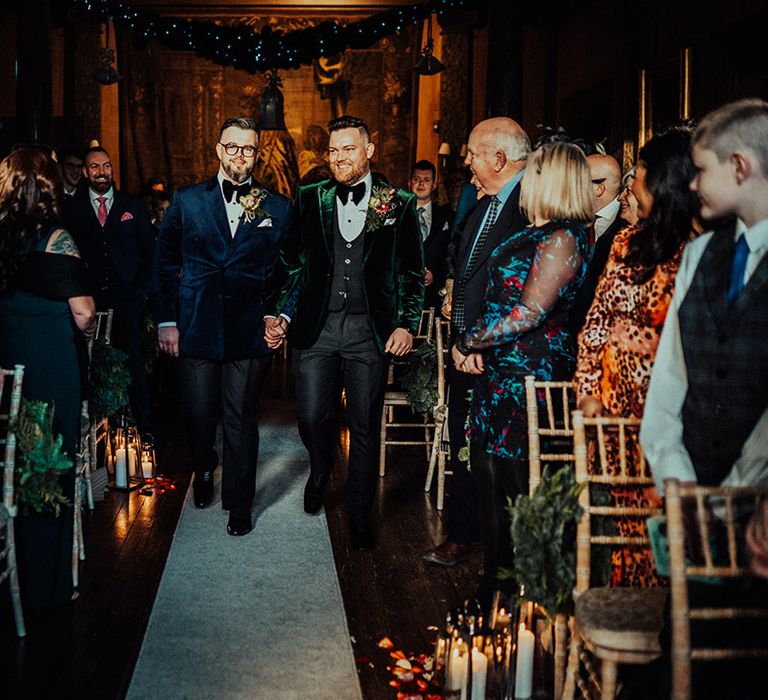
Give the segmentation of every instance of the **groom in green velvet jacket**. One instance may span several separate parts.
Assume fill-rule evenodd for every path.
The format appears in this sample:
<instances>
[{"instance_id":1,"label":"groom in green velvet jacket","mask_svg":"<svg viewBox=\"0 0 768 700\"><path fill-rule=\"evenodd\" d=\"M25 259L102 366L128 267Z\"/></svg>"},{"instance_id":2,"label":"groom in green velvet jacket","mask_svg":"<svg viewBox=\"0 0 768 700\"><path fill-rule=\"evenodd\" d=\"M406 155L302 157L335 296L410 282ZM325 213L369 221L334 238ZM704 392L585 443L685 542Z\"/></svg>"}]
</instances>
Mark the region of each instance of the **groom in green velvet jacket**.
<instances>
[{"instance_id":1,"label":"groom in green velvet jacket","mask_svg":"<svg viewBox=\"0 0 768 700\"><path fill-rule=\"evenodd\" d=\"M319 512L334 459L336 441L334 416L339 397L337 388L340 380L346 395L345 419L350 435L347 505L352 546L369 551L375 544L369 517L375 494L380 421L389 355L402 356L410 352L423 307L424 271L422 240L413 195L393 186L369 170L374 148L367 125L359 117L343 116L329 122L329 160L334 179L302 187L298 192L294 221L283 240L272 283L273 289L269 305L275 315L266 319L266 339L269 347L279 347L290 327L296 381L298 428L309 453L311 470L304 494L304 510L311 515Z\"/></svg>"}]
</instances>

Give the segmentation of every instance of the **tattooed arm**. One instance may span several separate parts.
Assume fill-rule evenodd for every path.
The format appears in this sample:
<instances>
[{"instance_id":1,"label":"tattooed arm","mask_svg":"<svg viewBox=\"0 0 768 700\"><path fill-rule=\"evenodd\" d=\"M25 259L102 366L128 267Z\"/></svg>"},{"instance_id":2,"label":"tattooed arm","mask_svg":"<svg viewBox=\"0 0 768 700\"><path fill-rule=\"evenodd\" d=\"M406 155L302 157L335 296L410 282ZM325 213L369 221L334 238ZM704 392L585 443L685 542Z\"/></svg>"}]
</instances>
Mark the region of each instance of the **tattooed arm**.
<instances>
[{"instance_id":1,"label":"tattooed arm","mask_svg":"<svg viewBox=\"0 0 768 700\"><path fill-rule=\"evenodd\" d=\"M68 299L69 307L76 325L88 339L93 337L96 327L95 303L92 296L75 296ZM79 251L70 234L65 229L58 229L51 236L46 246L46 252L56 254L80 257Z\"/></svg>"}]
</instances>

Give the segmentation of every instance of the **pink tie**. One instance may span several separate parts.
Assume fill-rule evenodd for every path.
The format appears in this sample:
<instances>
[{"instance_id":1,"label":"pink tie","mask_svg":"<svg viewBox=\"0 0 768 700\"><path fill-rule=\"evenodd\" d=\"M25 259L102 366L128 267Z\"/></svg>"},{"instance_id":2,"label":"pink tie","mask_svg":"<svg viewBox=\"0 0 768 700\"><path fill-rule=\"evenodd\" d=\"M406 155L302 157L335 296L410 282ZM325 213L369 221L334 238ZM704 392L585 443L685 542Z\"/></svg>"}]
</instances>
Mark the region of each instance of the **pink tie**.
<instances>
[{"instance_id":1,"label":"pink tie","mask_svg":"<svg viewBox=\"0 0 768 700\"><path fill-rule=\"evenodd\" d=\"M99 203L97 214L100 225L104 228L108 215L106 204L106 197L97 197L96 199Z\"/></svg>"}]
</instances>

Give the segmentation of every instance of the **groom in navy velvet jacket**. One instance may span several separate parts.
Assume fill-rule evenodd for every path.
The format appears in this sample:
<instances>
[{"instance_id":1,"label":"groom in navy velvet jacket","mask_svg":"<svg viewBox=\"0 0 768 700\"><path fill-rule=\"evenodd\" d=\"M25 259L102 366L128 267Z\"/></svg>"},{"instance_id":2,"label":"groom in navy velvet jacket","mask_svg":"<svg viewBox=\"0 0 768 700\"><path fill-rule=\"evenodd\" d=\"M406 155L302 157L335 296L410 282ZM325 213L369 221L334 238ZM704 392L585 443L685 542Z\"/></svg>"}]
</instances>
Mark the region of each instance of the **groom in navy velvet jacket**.
<instances>
[{"instance_id":1,"label":"groom in navy velvet jacket","mask_svg":"<svg viewBox=\"0 0 768 700\"><path fill-rule=\"evenodd\" d=\"M251 177L260 141L256 123L245 117L225 120L215 150L220 163L219 173L205 182L178 190L162 223L157 244L155 268L156 314L160 350L179 358L182 404L191 452L197 462L192 490L196 507L208 506L213 499L213 473L218 461L214 446L218 417L222 413L223 437L222 476L222 507L230 512L227 530L230 535L245 535L251 530L251 507L254 495L259 439L260 396L264 375L273 352L265 346L262 302L267 282L272 273L281 238L291 219L291 200L259 185Z\"/></svg>"}]
</instances>

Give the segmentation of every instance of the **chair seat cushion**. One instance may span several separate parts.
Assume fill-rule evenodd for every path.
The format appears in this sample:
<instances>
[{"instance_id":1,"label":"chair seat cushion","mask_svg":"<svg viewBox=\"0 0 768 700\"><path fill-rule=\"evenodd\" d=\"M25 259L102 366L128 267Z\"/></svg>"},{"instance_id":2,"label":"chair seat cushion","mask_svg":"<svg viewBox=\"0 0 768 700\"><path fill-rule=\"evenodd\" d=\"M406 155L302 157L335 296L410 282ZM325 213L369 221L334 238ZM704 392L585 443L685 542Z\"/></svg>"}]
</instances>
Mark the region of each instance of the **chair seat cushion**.
<instances>
[{"instance_id":1,"label":"chair seat cushion","mask_svg":"<svg viewBox=\"0 0 768 700\"><path fill-rule=\"evenodd\" d=\"M584 639L591 645L621 651L630 651L660 653L659 635L663 624L663 613L669 590L665 588L623 588L601 587L587 590L575 600L575 613L576 623Z\"/></svg>"}]
</instances>

